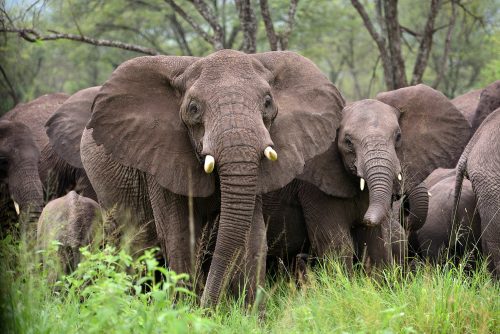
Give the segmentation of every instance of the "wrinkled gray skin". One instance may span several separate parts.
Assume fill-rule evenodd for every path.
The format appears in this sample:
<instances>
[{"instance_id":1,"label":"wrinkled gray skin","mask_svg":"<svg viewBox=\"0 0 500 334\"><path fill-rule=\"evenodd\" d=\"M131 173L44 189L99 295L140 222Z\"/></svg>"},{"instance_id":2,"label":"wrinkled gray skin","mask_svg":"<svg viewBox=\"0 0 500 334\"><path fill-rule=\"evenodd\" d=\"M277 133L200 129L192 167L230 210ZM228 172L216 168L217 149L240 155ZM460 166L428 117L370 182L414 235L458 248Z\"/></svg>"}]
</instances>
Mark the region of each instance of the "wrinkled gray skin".
<instances>
[{"instance_id":1,"label":"wrinkled gray skin","mask_svg":"<svg viewBox=\"0 0 500 334\"><path fill-rule=\"evenodd\" d=\"M470 180L477 202L477 206L481 222L481 239L482 251L484 255L489 257L489 267L495 277L500 278L500 160L500 108L489 115L482 123L468 144L461 157L457 165L457 175L455 189L455 203L454 207L456 207L463 181L465 175Z\"/></svg>"},{"instance_id":2,"label":"wrinkled gray skin","mask_svg":"<svg viewBox=\"0 0 500 334\"><path fill-rule=\"evenodd\" d=\"M37 230L37 245L39 249L47 249L53 241L59 242L58 254L62 267L63 271L67 274L74 270L80 261L80 253L79 248L89 245L92 242L96 227L102 220L99 204L92 199L81 196L74 191L70 191L69 193L62 197L50 201L44 208L38 221Z\"/></svg>"},{"instance_id":3,"label":"wrinkled gray skin","mask_svg":"<svg viewBox=\"0 0 500 334\"><path fill-rule=\"evenodd\" d=\"M84 171L82 168L76 168L67 163L62 157L55 152L46 133L45 124L50 117L58 110L68 98L68 95L61 93L50 94L44 95L28 103L20 104L1 117L3 119L20 122L29 128L32 133L36 144L40 152L40 156L38 168L45 194L46 199L56 198L62 196L72 189L78 189L83 193L89 184ZM92 190L86 194L91 196Z\"/></svg>"},{"instance_id":4,"label":"wrinkled gray skin","mask_svg":"<svg viewBox=\"0 0 500 334\"><path fill-rule=\"evenodd\" d=\"M419 189L418 185L431 171L440 166L451 167L455 165L469 138L470 128L464 117L443 94L423 85L419 85L377 95L377 100L365 100L353 103L344 108L337 139L327 152L316 157L307 163L304 173L298 178L315 180L317 187L305 182L301 185L290 184L277 195L283 198L292 198L300 203L314 255L320 256L335 254L344 259L349 268L355 256L377 266L401 260L405 253L406 243L405 233L395 219L391 219L393 199L403 194L408 197L410 206L409 210L417 219L408 226L408 230L419 228L426 216L427 206L416 199L425 197L426 189ZM364 191L360 190L360 178L366 181ZM398 180L398 173L402 173L402 181ZM271 213L270 217L275 219L275 214Z\"/></svg>"},{"instance_id":5,"label":"wrinkled gray skin","mask_svg":"<svg viewBox=\"0 0 500 334\"><path fill-rule=\"evenodd\" d=\"M477 107L479 103L480 96L483 89L476 89L478 90L473 90L461 95L454 98L451 101L455 106L464 116L468 122L471 127L475 117Z\"/></svg>"},{"instance_id":6,"label":"wrinkled gray skin","mask_svg":"<svg viewBox=\"0 0 500 334\"><path fill-rule=\"evenodd\" d=\"M19 205L20 213L25 217L22 217L22 228L25 229L29 225L33 226L33 232L35 229L36 223L43 207L43 190L38 171L38 164L40 153L34 139L30 129L21 123L4 120L0 120L0 182L2 185L2 194L0 194L2 201L1 209L2 213L2 225L7 224L11 217L4 217L11 209L14 201Z\"/></svg>"},{"instance_id":7,"label":"wrinkled gray skin","mask_svg":"<svg viewBox=\"0 0 500 334\"><path fill-rule=\"evenodd\" d=\"M444 169L440 168L432 172L424 182L430 193L428 213L424 225L419 229L410 233L409 242L411 249L416 253L434 263L456 257L457 259L479 248L480 222L479 215L477 211L475 196L471 184L468 180L464 180L460 204L457 211L457 216L453 219L454 210L453 206L456 174L455 169Z\"/></svg>"},{"instance_id":8,"label":"wrinkled gray skin","mask_svg":"<svg viewBox=\"0 0 500 334\"><path fill-rule=\"evenodd\" d=\"M82 163L104 209L116 208L110 227L115 231L137 230L134 248L139 249L159 243L170 267L177 272L194 273L191 260L195 257L195 243L204 224L220 215L215 246L201 301L203 307L217 304L229 283L237 289L247 287L247 303L253 302L258 284L263 284L267 246L261 194L283 187L303 171L305 161L327 150L335 136L335 132L344 102L338 91L310 61L292 52L274 52L250 55L230 50L222 50L203 58L187 57L139 57L122 64L102 87L95 100L91 118L81 140ZM210 175L204 172L203 162L208 154L215 158L215 170ZM194 195L194 223L190 234L188 195ZM270 161L263 156L266 146L274 147L278 156L278 161Z\"/></svg>"},{"instance_id":9,"label":"wrinkled gray skin","mask_svg":"<svg viewBox=\"0 0 500 334\"><path fill-rule=\"evenodd\" d=\"M498 80L488 86L481 92L479 102L476 110L474 115L474 119L472 123L472 133L475 133L483 121L485 120L487 116L495 110L500 107L500 80Z\"/></svg>"}]
</instances>

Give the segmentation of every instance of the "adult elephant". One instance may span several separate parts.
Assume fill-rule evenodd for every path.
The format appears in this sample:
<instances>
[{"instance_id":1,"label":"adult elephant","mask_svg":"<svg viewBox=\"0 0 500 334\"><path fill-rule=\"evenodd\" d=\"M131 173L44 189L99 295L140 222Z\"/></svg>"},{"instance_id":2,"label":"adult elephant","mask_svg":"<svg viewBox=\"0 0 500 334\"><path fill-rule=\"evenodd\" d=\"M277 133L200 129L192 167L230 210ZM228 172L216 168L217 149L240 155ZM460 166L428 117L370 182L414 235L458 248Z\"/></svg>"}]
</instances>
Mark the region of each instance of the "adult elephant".
<instances>
[{"instance_id":1,"label":"adult elephant","mask_svg":"<svg viewBox=\"0 0 500 334\"><path fill-rule=\"evenodd\" d=\"M59 196L64 195L69 189L73 189L81 195L97 201L97 196L90 183L83 167L80 154L80 142L85 126L90 119L92 104L101 86L95 86L78 91L67 99L50 117L45 124L46 134L49 139L49 143L42 152L42 158L40 163L42 174L42 179L49 179L48 173L52 170L57 179L55 193Z\"/></svg>"},{"instance_id":2,"label":"adult elephant","mask_svg":"<svg viewBox=\"0 0 500 334\"><path fill-rule=\"evenodd\" d=\"M454 167L470 136L470 128L464 117L443 94L425 85L418 85L376 95L376 99L362 100L349 105L343 111L337 139L327 152L316 157L306 164L305 172L298 179L313 180L314 185L304 181L302 185L288 185L289 189L281 190L288 198L297 198L304 213L304 218L313 251L318 257L334 253L343 258L347 265L351 266L355 254L377 266L391 262L395 256L401 258L399 248L406 246L398 240L406 234L390 220L392 200L402 195L409 196L409 210L418 218L413 229L418 229L425 219L427 208L425 201L421 203L420 198L426 198L427 190L418 190L420 184L436 167ZM397 241L400 245L391 245ZM293 197L288 191L294 192Z\"/></svg>"},{"instance_id":3,"label":"adult elephant","mask_svg":"<svg viewBox=\"0 0 500 334\"><path fill-rule=\"evenodd\" d=\"M127 226L136 225L145 233L140 235L147 245L159 241L170 267L175 271L192 273L193 238L204 221L220 212L216 244L201 301L203 306L216 304L229 281L248 287L247 302L254 300L257 285L263 283L266 249L266 230L262 213L262 194L284 186L302 171L307 160L325 151L334 139L344 101L339 92L311 61L292 52L274 52L250 55L230 50L222 50L203 58L164 56L134 58L118 67L96 97L91 118L83 135L81 145L82 162L102 205L107 209L116 207L115 224L128 215ZM189 224L188 195L197 198L194 204L194 224Z\"/></svg>"},{"instance_id":4,"label":"adult elephant","mask_svg":"<svg viewBox=\"0 0 500 334\"><path fill-rule=\"evenodd\" d=\"M474 120L477 107L479 103L481 93L484 89L476 89L456 97L451 100L451 101L455 106L464 116L468 122L471 126Z\"/></svg>"},{"instance_id":5,"label":"adult elephant","mask_svg":"<svg viewBox=\"0 0 500 334\"><path fill-rule=\"evenodd\" d=\"M489 267L495 277L500 279L500 214L499 210L500 206L500 147L498 143L500 142L500 108L499 108L487 116L471 139L460 158L457 167L457 174L455 190L455 203L454 207L457 207L464 177L466 174L472 185L472 188L476 196L478 210L481 221L481 237L482 251L484 255L489 257Z\"/></svg>"},{"instance_id":6,"label":"adult elephant","mask_svg":"<svg viewBox=\"0 0 500 334\"><path fill-rule=\"evenodd\" d=\"M498 80L486 87L481 93L478 105L474 115L474 119L472 123L472 128L474 134L486 117L495 110L500 107L500 80Z\"/></svg>"},{"instance_id":7,"label":"adult elephant","mask_svg":"<svg viewBox=\"0 0 500 334\"><path fill-rule=\"evenodd\" d=\"M409 236L409 243L412 250L424 258L432 262L445 261L449 258L460 258L468 253L479 249L480 221L476 206L475 196L469 181L465 179L462 190L460 204L454 216L454 197L456 173L456 169L448 169L438 168L429 175L423 182L428 189L430 194L427 216L423 225L420 229L411 232Z\"/></svg>"},{"instance_id":8,"label":"adult elephant","mask_svg":"<svg viewBox=\"0 0 500 334\"><path fill-rule=\"evenodd\" d=\"M35 226L43 207L43 190L38 171L38 164L40 153L30 129L22 123L5 120L0 120L0 196L2 200L1 205L2 233L10 227L9 222L15 220L11 214L13 206L18 213L24 216L21 222L22 229L26 229L28 225Z\"/></svg>"}]
</instances>

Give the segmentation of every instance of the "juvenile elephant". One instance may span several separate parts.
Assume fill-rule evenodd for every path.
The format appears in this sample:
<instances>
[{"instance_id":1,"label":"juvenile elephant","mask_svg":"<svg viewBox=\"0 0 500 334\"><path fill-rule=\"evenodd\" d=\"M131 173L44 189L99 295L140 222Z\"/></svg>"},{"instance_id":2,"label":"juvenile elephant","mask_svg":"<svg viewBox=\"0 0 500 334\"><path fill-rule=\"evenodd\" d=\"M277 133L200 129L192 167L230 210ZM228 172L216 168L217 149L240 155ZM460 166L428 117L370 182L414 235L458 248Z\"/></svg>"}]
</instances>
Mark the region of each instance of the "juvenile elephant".
<instances>
[{"instance_id":1,"label":"juvenile elephant","mask_svg":"<svg viewBox=\"0 0 500 334\"><path fill-rule=\"evenodd\" d=\"M92 199L81 196L74 191L70 191L69 193L62 197L50 201L44 208L38 221L37 230L37 244L39 249L47 249L52 241L56 241L59 243L58 254L59 259L62 266L63 272L67 274L74 270L80 261L80 248L89 245L93 240L98 223L102 221L99 204Z\"/></svg>"},{"instance_id":2,"label":"juvenile elephant","mask_svg":"<svg viewBox=\"0 0 500 334\"><path fill-rule=\"evenodd\" d=\"M81 145L82 163L104 209L116 208L114 223L130 226L134 225L144 231L140 237L146 246L159 242L170 267L175 271L192 273L193 248L202 224L213 219L220 213L216 244L201 301L203 306L217 304L228 282L247 287L247 301L251 303L255 296L257 285L263 283L266 249L266 230L262 213L262 194L284 186L302 172L306 161L326 150L334 139L344 101L338 91L311 61L292 52L274 52L250 55L231 50L221 50L203 58L164 56L134 58L119 66L101 89L95 100L90 121L83 135ZM194 196L193 223L190 228L188 196Z\"/></svg>"},{"instance_id":3,"label":"juvenile elephant","mask_svg":"<svg viewBox=\"0 0 500 334\"><path fill-rule=\"evenodd\" d=\"M454 217L454 197L456 173L456 169L448 169L438 168L429 175L424 182L429 191L430 196L428 200L428 211L425 222L421 228L410 233L409 238L410 248L421 256L435 263L455 256L459 259L468 252L472 252L479 248L480 221L476 206L475 196L469 181L465 180L462 188L460 204ZM442 255L450 255L447 257Z\"/></svg>"},{"instance_id":4,"label":"juvenile elephant","mask_svg":"<svg viewBox=\"0 0 500 334\"><path fill-rule=\"evenodd\" d=\"M297 199L301 206L313 251L317 255L336 254L345 259L346 265L351 266L355 253L360 258L369 259L371 264L378 265L392 261L394 255L400 258L401 252L398 248L405 247L404 233L390 218L392 201L402 194L409 197L410 211L423 222L428 207L413 199L419 198L421 191L414 191L425 177L438 167L453 167L457 161L470 136L470 128L464 117L442 93L424 85L417 85L377 95L375 100L370 99L353 103L344 108L337 139L327 152L316 157L307 163L304 172L298 179L313 180L315 185L305 181L302 185L292 184L282 191L283 197ZM392 245L397 240L397 246Z\"/></svg>"},{"instance_id":5,"label":"juvenile elephant","mask_svg":"<svg viewBox=\"0 0 500 334\"><path fill-rule=\"evenodd\" d=\"M500 80L498 80L486 87L481 93L478 105L474 115L474 119L472 123L472 130L474 134L486 117L495 110L500 107Z\"/></svg>"},{"instance_id":6,"label":"juvenile elephant","mask_svg":"<svg viewBox=\"0 0 500 334\"><path fill-rule=\"evenodd\" d=\"M5 120L0 120L0 178L1 216L2 232L9 227L8 223L16 219L10 215L14 206L18 214L21 213L25 216L22 220L22 227L26 228L28 224L35 226L43 207L43 190L38 171L38 164L40 153L32 134L29 128L21 123Z\"/></svg>"},{"instance_id":7,"label":"juvenile elephant","mask_svg":"<svg viewBox=\"0 0 500 334\"><path fill-rule=\"evenodd\" d=\"M483 89L476 89L456 97L451 100L454 105L464 116L468 122L471 127L474 120L477 107L479 103L480 96Z\"/></svg>"},{"instance_id":8,"label":"juvenile elephant","mask_svg":"<svg viewBox=\"0 0 500 334\"><path fill-rule=\"evenodd\" d=\"M461 156L457 166L457 173L455 189L455 202L454 207L457 207L464 177L467 176L471 183L477 201L477 205L481 222L481 239L482 251L484 255L489 257L489 267L496 278L500 278L500 158L500 108L498 108L485 119L471 139Z\"/></svg>"}]
</instances>

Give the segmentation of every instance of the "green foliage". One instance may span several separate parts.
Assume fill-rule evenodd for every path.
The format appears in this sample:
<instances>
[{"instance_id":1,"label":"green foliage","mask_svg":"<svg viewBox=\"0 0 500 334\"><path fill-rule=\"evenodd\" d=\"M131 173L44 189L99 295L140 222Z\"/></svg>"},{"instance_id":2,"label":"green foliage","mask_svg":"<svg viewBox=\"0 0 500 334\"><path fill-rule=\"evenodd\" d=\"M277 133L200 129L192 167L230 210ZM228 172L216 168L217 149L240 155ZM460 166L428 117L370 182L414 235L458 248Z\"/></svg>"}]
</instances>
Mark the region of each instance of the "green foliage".
<instances>
[{"instance_id":1,"label":"green foliage","mask_svg":"<svg viewBox=\"0 0 500 334\"><path fill-rule=\"evenodd\" d=\"M184 32L189 50L182 46L172 20L173 12L165 1L103 0L78 1L74 0L41 1L27 12L32 1L6 1L6 10L17 27L34 27L44 32L48 29L103 39L115 40L153 48L164 54L203 56L213 51L211 45L196 33L181 17L177 16L177 21ZM290 38L289 48L312 59L350 101L372 96L385 89L382 67L377 48L356 11L348 0L315 1L299 1L294 29ZM5 34L0 41L0 63L14 89L14 93L20 102L26 102L43 94L61 91L71 94L83 88L102 84L122 61L141 55L134 52L62 40L30 43L13 34ZM438 87L448 96L455 96L474 88L482 87L499 78L498 72L499 8L499 0L469 0L460 2L467 11L457 7L457 18L453 32L451 49L446 61L446 72ZM423 79L424 83L432 85L440 69L447 29L451 13L451 2L444 2L434 26L439 29L434 36L430 60ZM399 1L400 22L403 26L418 32L423 30L429 8L428 2ZM232 30L240 24L233 1L217 0L209 2L226 32L226 42ZM412 73L420 38L404 32L402 47L408 78ZM281 32L287 19L289 0L277 0L268 2L276 29ZM12 108L14 104L11 90L5 78L0 74L0 114ZM259 52L268 51L269 47L258 3L254 1L254 10L258 20L257 47ZM176 0L206 32L212 33L211 28L186 0ZM363 1L372 20L376 23L374 2ZM242 33L240 31L231 47L237 49L241 47Z\"/></svg>"},{"instance_id":2,"label":"green foliage","mask_svg":"<svg viewBox=\"0 0 500 334\"><path fill-rule=\"evenodd\" d=\"M58 246L56 242L47 250L35 252L24 242L17 242L8 237L0 241L0 261L3 269L0 273L0 311L4 318L0 323L2 333L192 333L214 332L219 333L466 333L498 333L500 329L500 284L492 280L484 265L479 264L475 271L469 273L464 265L455 266L450 264L438 267L420 264L413 273L396 266L370 278L358 268L351 275L347 274L337 260L327 261L309 273L308 281L299 288L294 281L283 275L269 281L261 291L262 300L265 304L265 316L256 309L249 310L243 306L243 300L230 298L209 314L198 308L196 298L181 284L188 276L176 274L161 267L154 256L157 250L149 250L135 260L125 252L108 246L100 250L82 249L83 260L72 274L60 277L56 283L50 283L50 276L57 266L54 255ZM157 280L158 272L164 276L163 280Z\"/></svg>"}]
</instances>

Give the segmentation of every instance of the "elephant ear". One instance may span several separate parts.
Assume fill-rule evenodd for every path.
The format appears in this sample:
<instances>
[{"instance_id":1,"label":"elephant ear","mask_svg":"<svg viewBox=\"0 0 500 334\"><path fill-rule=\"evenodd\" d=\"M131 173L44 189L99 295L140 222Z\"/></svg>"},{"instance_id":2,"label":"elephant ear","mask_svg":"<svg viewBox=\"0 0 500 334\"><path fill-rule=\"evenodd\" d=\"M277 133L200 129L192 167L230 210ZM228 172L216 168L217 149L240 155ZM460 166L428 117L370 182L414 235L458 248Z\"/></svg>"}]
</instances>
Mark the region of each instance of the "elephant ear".
<instances>
[{"instance_id":1,"label":"elephant ear","mask_svg":"<svg viewBox=\"0 0 500 334\"><path fill-rule=\"evenodd\" d=\"M135 58L124 63L115 70L109 80L103 85L94 102L91 119L86 128L93 129L93 137L97 144L102 145L114 160L125 166L135 168L153 176L160 185L177 194L199 196L209 196L214 190L214 175L205 174L192 146L185 126L181 121L179 114L182 94L174 88L172 82L199 58L192 57L162 56L147 56ZM190 185L197 185L190 189Z\"/></svg>"},{"instance_id":2,"label":"elephant ear","mask_svg":"<svg viewBox=\"0 0 500 334\"><path fill-rule=\"evenodd\" d=\"M77 168L83 168L80 155L80 143L84 128L89 120L91 115L92 104L101 86L87 88L79 91L66 100L48 120L45 125L47 134L51 145L56 153L69 164Z\"/></svg>"},{"instance_id":3,"label":"elephant ear","mask_svg":"<svg viewBox=\"0 0 500 334\"><path fill-rule=\"evenodd\" d=\"M270 82L273 96L278 106L278 115L271 126L270 133L279 159L273 162L266 159L262 160L260 167L260 192L265 193L282 187L303 172L305 163L316 156L323 153L333 144L340 121L344 100L338 90L321 72L311 61L293 52L269 52L252 55L258 60L273 74ZM322 178L309 178L305 176L305 180L321 187Z\"/></svg>"},{"instance_id":4,"label":"elephant ear","mask_svg":"<svg viewBox=\"0 0 500 334\"><path fill-rule=\"evenodd\" d=\"M422 84L378 94L376 98L380 101L396 108L401 112L399 120L402 136L401 147L396 150L403 170L405 190L411 189L422 181L435 169L439 167L446 168L454 168L471 135L470 126L459 110L442 93Z\"/></svg>"}]
</instances>

